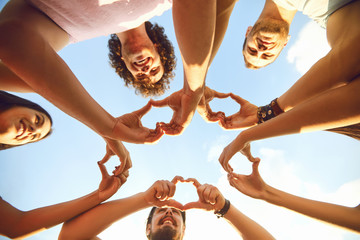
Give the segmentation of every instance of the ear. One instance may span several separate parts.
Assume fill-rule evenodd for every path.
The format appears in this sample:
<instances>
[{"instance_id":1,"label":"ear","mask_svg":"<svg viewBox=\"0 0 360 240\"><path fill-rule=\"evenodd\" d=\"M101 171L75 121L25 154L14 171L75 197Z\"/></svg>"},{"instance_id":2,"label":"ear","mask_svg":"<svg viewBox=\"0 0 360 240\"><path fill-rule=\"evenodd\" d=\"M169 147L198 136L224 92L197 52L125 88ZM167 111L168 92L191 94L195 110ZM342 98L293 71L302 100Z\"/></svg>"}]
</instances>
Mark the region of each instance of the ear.
<instances>
[{"instance_id":1,"label":"ear","mask_svg":"<svg viewBox=\"0 0 360 240\"><path fill-rule=\"evenodd\" d=\"M291 37L292 36L288 35L286 40L284 44L284 48L286 46Z\"/></svg>"},{"instance_id":2,"label":"ear","mask_svg":"<svg viewBox=\"0 0 360 240\"><path fill-rule=\"evenodd\" d=\"M250 32L251 31L253 27L252 26L248 26L245 36L246 38Z\"/></svg>"},{"instance_id":3,"label":"ear","mask_svg":"<svg viewBox=\"0 0 360 240\"><path fill-rule=\"evenodd\" d=\"M146 228L146 236L149 236L151 227L151 224L148 224Z\"/></svg>"}]
</instances>

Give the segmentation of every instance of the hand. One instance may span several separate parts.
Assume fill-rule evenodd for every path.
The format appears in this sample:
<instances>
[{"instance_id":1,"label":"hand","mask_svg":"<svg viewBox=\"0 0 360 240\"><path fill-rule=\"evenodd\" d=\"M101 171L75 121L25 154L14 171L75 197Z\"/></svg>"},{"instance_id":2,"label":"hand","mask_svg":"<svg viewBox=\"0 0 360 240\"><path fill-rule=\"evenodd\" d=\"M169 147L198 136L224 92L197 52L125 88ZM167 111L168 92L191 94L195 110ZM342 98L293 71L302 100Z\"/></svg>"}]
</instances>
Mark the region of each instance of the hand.
<instances>
[{"instance_id":1,"label":"hand","mask_svg":"<svg viewBox=\"0 0 360 240\"><path fill-rule=\"evenodd\" d=\"M240 129L250 127L256 125L258 122L257 111L258 107L237 95L230 93L230 97L240 104L240 110L236 113L223 119L220 119L219 124L222 128L227 129Z\"/></svg>"},{"instance_id":2,"label":"hand","mask_svg":"<svg viewBox=\"0 0 360 240\"><path fill-rule=\"evenodd\" d=\"M98 191L98 194L100 202L102 202L106 200L116 193L119 188L126 182L128 175L129 177L129 173L130 172L126 171L121 174L117 176L114 175L110 176L107 171L106 167L99 160L98 165L102 175L102 180L97 191Z\"/></svg>"},{"instance_id":3,"label":"hand","mask_svg":"<svg viewBox=\"0 0 360 240\"><path fill-rule=\"evenodd\" d=\"M127 150L121 141L115 140L108 138L104 138L107 143L106 149L106 153L100 163L105 164L111 157L112 156L116 154L119 158L121 163L119 167L118 165L115 170L113 172L114 175L118 176L132 167L132 163L129 152Z\"/></svg>"},{"instance_id":4,"label":"hand","mask_svg":"<svg viewBox=\"0 0 360 240\"><path fill-rule=\"evenodd\" d=\"M197 107L197 110L201 117L207 122L216 122L220 120L220 119L224 120L225 118L225 113L220 111L218 112L213 112L209 104L209 102L213 100L215 97L221 99L226 98L230 96L230 93L224 94L226 93L221 93L211 89L209 87L205 87L205 90L203 95Z\"/></svg>"},{"instance_id":5,"label":"hand","mask_svg":"<svg viewBox=\"0 0 360 240\"><path fill-rule=\"evenodd\" d=\"M265 196L266 191L265 189L267 185L266 184L261 177L258 171L258 167L260 162L260 159L256 160L258 161L253 162L252 169L253 167L252 173L249 175L244 175L233 173L229 173L228 175L228 179L231 186L237 189L242 193L253 198L260 199L264 199L264 194Z\"/></svg>"},{"instance_id":6,"label":"hand","mask_svg":"<svg viewBox=\"0 0 360 240\"><path fill-rule=\"evenodd\" d=\"M233 172L233 168L230 166L229 162L234 155L238 152L240 152L247 157L249 161L253 162L257 159L253 157L250 151L250 142L245 141L242 136L243 132L239 134L237 138L230 143L227 147L225 147L222 153L219 158L220 163L224 169L226 171L229 173Z\"/></svg>"},{"instance_id":7,"label":"hand","mask_svg":"<svg viewBox=\"0 0 360 240\"><path fill-rule=\"evenodd\" d=\"M195 187L196 187L199 198L200 199L196 202L192 202L185 204L183 210L194 209L202 209L204 210L217 212L223 208L225 204L225 199L219 190L214 186L207 184L201 184L194 178L189 178L182 182L192 182Z\"/></svg>"},{"instance_id":8,"label":"hand","mask_svg":"<svg viewBox=\"0 0 360 240\"><path fill-rule=\"evenodd\" d=\"M176 188L176 183L181 180L183 180L183 178L179 176L176 176L171 182L166 180L159 180L154 183L145 193L144 198L146 202L152 206L161 207L171 207L176 208L182 211L183 205L175 200L171 199L174 196Z\"/></svg>"},{"instance_id":9,"label":"hand","mask_svg":"<svg viewBox=\"0 0 360 240\"><path fill-rule=\"evenodd\" d=\"M200 98L194 94L195 95L189 95L185 93L183 89L182 89L172 94L168 97L162 100L156 101L151 99L151 104L156 107L162 107L169 106L174 112L170 123L160 123L161 128L163 129L166 134L171 135L180 135L186 128L190 123L194 114L197 105Z\"/></svg>"},{"instance_id":10,"label":"hand","mask_svg":"<svg viewBox=\"0 0 360 240\"><path fill-rule=\"evenodd\" d=\"M150 129L143 126L141 122L141 118L147 113L149 112L152 106L150 100L144 107L136 111L121 116L117 118L116 124L113 130L113 134L118 137L123 141L134 143L157 143L164 134L159 125L154 129Z\"/></svg>"}]
</instances>

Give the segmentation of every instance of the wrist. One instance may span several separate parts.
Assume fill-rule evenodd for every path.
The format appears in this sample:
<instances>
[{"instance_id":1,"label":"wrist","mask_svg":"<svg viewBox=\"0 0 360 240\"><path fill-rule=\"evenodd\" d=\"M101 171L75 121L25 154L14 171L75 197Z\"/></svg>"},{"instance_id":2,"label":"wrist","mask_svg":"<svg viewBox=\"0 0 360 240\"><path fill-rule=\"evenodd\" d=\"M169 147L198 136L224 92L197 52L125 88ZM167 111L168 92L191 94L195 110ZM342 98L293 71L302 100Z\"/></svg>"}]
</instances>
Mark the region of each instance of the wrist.
<instances>
[{"instance_id":1,"label":"wrist","mask_svg":"<svg viewBox=\"0 0 360 240\"><path fill-rule=\"evenodd\" d=\"M225 199L225 202L223 206L220 210L216 211L215 209L214 213L218 218L223 217L224 217L225 214L229 211L231 203L230 202L228 199Z\"/></svg>"}]
</instances>

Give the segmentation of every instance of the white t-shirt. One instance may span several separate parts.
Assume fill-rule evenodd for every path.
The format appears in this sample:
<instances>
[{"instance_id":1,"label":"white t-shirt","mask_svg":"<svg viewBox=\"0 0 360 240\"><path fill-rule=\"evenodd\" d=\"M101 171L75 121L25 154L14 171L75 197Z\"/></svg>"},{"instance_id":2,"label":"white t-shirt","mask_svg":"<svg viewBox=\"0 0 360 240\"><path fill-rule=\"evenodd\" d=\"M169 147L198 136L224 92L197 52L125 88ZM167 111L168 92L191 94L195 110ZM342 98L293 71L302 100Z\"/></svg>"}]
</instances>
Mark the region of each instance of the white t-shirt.
<instances>
[{"instance_id":1,"label":"white t-shirt","mask_svg":"<svg viewBox=\"0 0 360 240\"><path fill-rule=\"evenodd\" d=\"M318 23L324 28L326 28L328 17L337 10L354 0L273 0L276 4L288 10L295 10L303 12L303 14L308 16L312 19Z\"/></svg>"},{"instance_id":2,"label":"white t-shirt","mask_svg":"<svg viewBox=\"0 0 360 240\"><path fill-rule=\"evenodd\" d=\"M155 16L159 16L172 7L172 0L26 0L31 4L43 12L65 31L69 34L72 43L96 37L125 31L139 26Z\"/></svg>"}]
</instances>

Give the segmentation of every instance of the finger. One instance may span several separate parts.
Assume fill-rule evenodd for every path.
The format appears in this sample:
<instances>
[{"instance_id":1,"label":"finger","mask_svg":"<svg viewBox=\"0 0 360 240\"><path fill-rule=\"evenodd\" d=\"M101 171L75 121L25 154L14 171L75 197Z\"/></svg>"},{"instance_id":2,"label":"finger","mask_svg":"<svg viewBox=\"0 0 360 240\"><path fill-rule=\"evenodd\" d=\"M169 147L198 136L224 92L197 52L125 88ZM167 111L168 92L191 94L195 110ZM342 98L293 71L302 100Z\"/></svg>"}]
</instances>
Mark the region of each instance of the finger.
<instances>
[{"instance_id":1,"label":"finger","mask_svg":"<svg viewBox=\"0 0 360 240\"><path fill-rule=\"evenodd\" d=\"M183 208L185 210L194 209L198 209L202 208L202 203L198 202L191 202L186 204L185 204Z\"/></svg>"},{"instance_id":2,"label":"finger","mask_svg":"<svg viewBox=\"0 0 360 240\"><path fill-rule=\"evenodd\" d=\"M135 114L139 116L140 120L146 113L148 113L152 107L151 100L145 105L145 106L138 110L134 112Z\"/></svg>"},{"instance_id":3,"label":"finger","mask_svg":"<svg viewBox=\"0 0 360 240\"><path fill-rule=\"evenodd\" d=\"M241 105L245 104L247 101L239 96L232 93L230 93L230 97L235 100L235 101Z\"/></svg>"},{"instance_id":4,"label":"finger","mask_svg":"<svg viewBox=\"0 0 360 240\"><path fill-rule=\"evenodd\" d=\"M102 179L103 179L109 176L109 175L107 171L106 166L99 161L97 162L99 167L99 168L102 175Z\"/></svg>"},{"instance_id":5,"label":"finger","mask_svg":"<svg viewBox=\"0 0 360 240\"><path fill-rule=\"evenodd\" d=\"M169 186L169 190L168 194L167 199L174 197L176 188L176 185L174 183L170 182L168 186Z\"/></svg>"},{"instance_id":6,"label":"finger","mask_svg":"<svg viewBox=\"0 0 360 240\"><path fill-rule=\"evenodd\" d=\"M202 185L201 186L197 188L197 192L199 197L199 201L205 203L206 203L206 199L205 201L204 196L205 187L206 186Z\"/></svg>"},{"instance_id":7,"label":"finger","mask_svg":"<svg viewBox=\"0 0 360 240\"><path fill-rule=\"evenodd\" d=\"M126 176L123 174L122 174L118 177L116 177L120 180L120 184L123 185L127 180L127 176Z\"/></svg>"},{"instance_id":8,"label":"finger","mask_svg":"<svg viewBox=\"0 0 360 240\"><path fill-rule=\"evenodd\" d=\"M197 188L201 186L201 185L198 181L197 179L193 178L189 178L184 181L188 182L192 182L195 187Z\"/></svg>"},{"instance_id":9,"label":"finger","mask_svg":"<svg viewBox=\"0 0 360 240\"><path fill-rule=\"evenodd\" d=\"M214 90L214 97L220 98L223 99L221 98L226 98L230 96L230 93L221 93Z\"/></svg>"},{"instance_id":10,"label":"finger","mask_svg":"<svg viewBox=\"0 0 360 240\"><path fill-rule=\"evenodd\" d=\"M165 134L170 135L181 135L184 129L185 128L179 125L176 125L176 127L172 127L167 129L164 129Z\"/></svg>"},{"instance_id":11,"label":"finger","mask_svg":"<svg viewBox=\"0 0 360 240\"><path fill-rule=\"evenodd\" d=\"M160 205L170 207L177 209L181 211L184 211L184 207L183 204L180 203L173 199L169 199L171 200L167 200L160 203L162 204Z\"/></svg>"},{"instance_id":12,"label":"finger","mask_svg":"<svg viewBox=\"0 0 360 240\"><path fill-rule=\"evenodd\" d=\"M226 172L231 172L229 168L228 169L229 165L227 163L224 151L223 151L219 158L219 161L221 165Z\"/></svg>"},{"instance_id":13,"label":"finger","mask_svg":"<svg viewBox=\"0 0 360 240\"><path fill-rule=\"evenodd\" d=\"M169 106L168 102L168 98L164 98L166 99L159 100L155 100L151 99L150 101L152 106L157 107L162 107Z\"/></svg>"},{"instance_id":14,"label":"finger","mask_svg":"<svg viewBox=\"0 0 360 240\"><path fill-rule=\"evenodd\" d=\"M171 182L175 184L179 182L184 182L184 178L181 176L175 176L172 180Z\"/></svg>"},{"instance_id":15,"label":"finger","mask_svg":"<svg viewBox=\"0 0 360 240\"><path fill-rule=\"evenodd\" d=\"M100 162L100 164L104 164L110 159L112 155L108 152L106 152L105 156L103 158Z\"/></svg>"},{"instance_id":16,"label":"finger","mask_svg":"<svg viewBox=\"0 0 360 240\"><path fill-rule=\"evenodd\" d=\"M202 196L205 203L208 203L212 205L215 204L211 201L210 197L212 190L211 186L207 185L204 189L202 193Z\"/></svg>"},{"instance_id":17,"label":"finger","mask_svg":"<svg viewBox=\"0 0 360 240\"><path fill-rule=\"evenodd\" d=\"M145 142L147 144L156 144L162 137L165 133L161 128L158 128L154 130L151 130L148 136L146 137Z\"/></svg>"}]
</instances>

